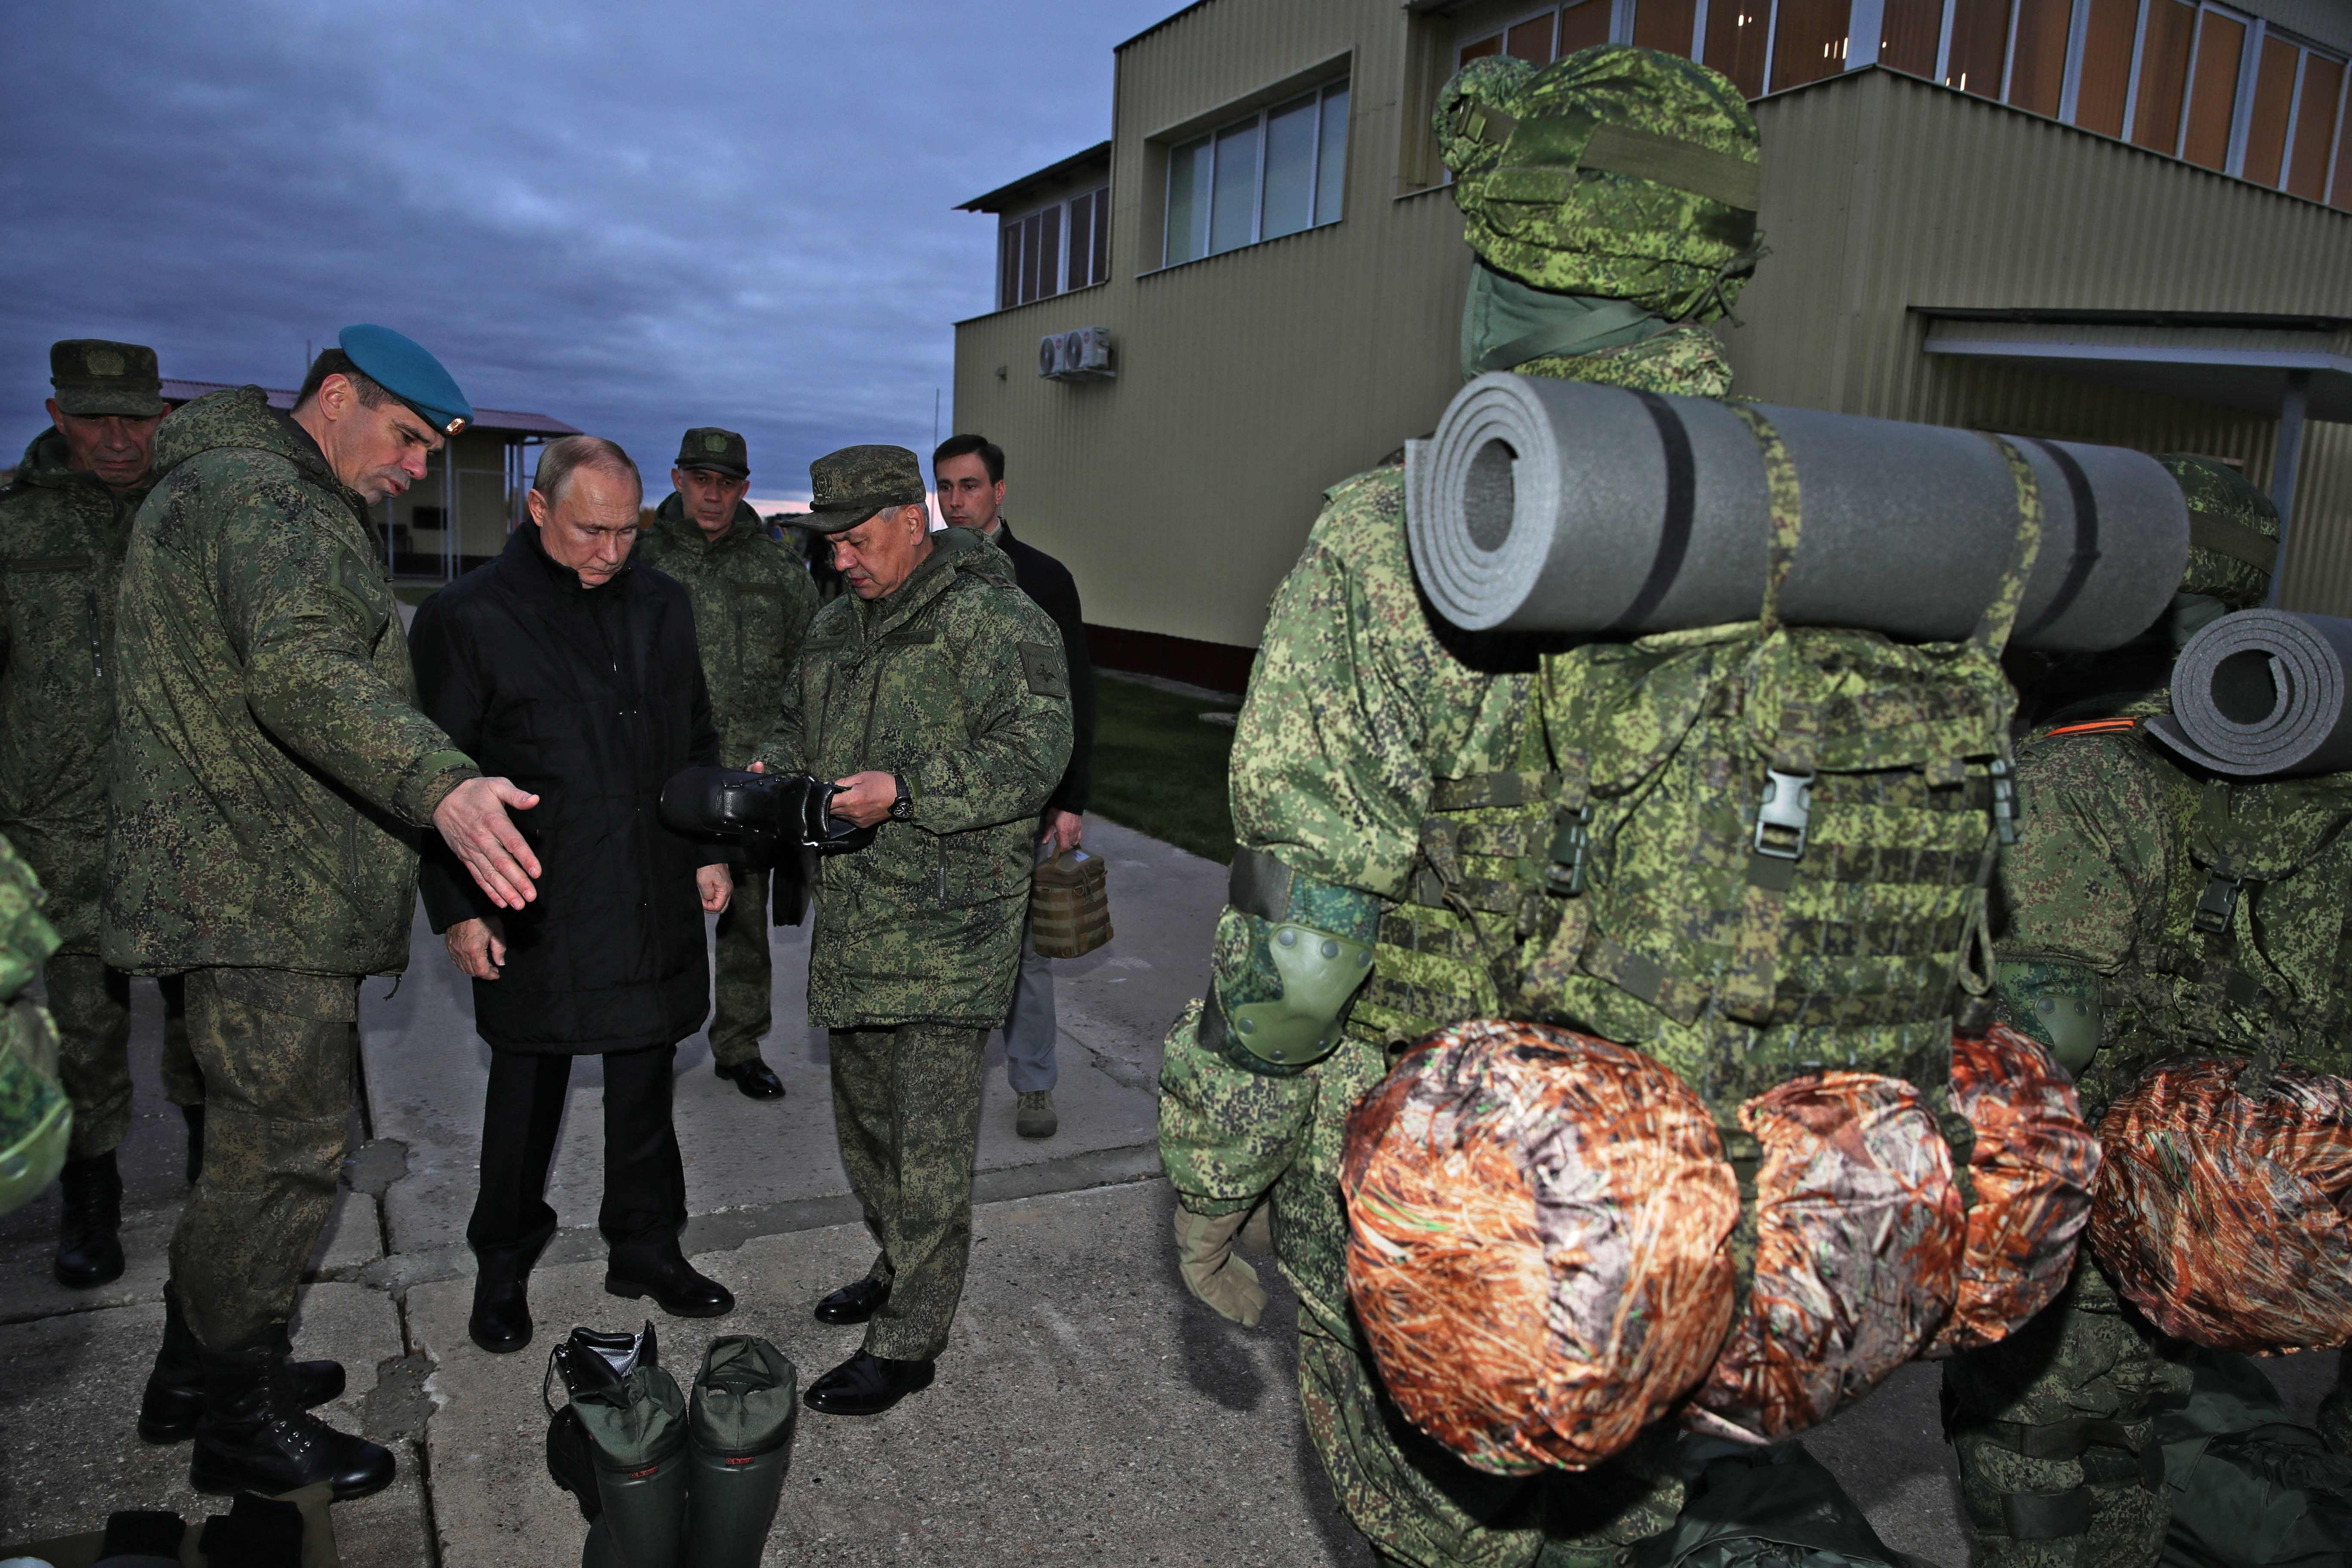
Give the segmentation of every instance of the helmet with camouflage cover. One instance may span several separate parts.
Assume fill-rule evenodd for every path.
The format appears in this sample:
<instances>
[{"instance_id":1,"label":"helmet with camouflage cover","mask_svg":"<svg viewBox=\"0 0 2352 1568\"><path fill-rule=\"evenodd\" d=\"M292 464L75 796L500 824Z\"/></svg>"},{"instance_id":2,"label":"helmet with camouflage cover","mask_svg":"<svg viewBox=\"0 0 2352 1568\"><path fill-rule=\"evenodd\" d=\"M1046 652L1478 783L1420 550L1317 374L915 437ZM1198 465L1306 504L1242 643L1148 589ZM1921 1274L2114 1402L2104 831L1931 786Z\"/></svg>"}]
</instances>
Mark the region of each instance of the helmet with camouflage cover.
<instances>
[{"instance_id":1,"label":"helmet with camouflage cover","mask_svg":"<svg viewBox=\"0 0 2352 1568\"><path fill-rule=\"evenodd\" d=\"M2167 454L2158 458L2183 491L2190 511L2191 547L2179 592L2214 598L2232 611L2261 605L2268 594L2275 563L2280 522L2273 501L2235 469L2214 459L2182 454Z\"/></svg>"},{"instance_id":2,"label":"helmet with camouflage cover","mask_svg":"<svg viewBox=\"0 0 2352 1568\"><path fill-rule=\"evenodd\" d=\"M1664 319L1708 321L1728 310L1760 253L1756 221L1761 161L1756 121L1737 88L1720 74L1686 58L1633 46L1606 45L1582 49L1542 68L1508 58L1475 60L1450 80L1441 94L1434 122L1470 245L1491 268L1538 289L1631 301Z\"/></svg>"}]
</instances>

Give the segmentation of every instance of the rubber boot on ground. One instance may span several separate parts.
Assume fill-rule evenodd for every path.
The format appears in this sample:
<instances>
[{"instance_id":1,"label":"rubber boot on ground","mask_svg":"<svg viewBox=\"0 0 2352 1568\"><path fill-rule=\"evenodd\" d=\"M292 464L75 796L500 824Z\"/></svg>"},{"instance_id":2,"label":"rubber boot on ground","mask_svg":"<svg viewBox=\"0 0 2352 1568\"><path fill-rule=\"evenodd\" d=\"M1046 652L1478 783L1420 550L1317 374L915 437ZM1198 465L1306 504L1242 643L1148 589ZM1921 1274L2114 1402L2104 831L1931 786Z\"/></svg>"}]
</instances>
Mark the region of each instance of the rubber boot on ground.
<instances>
[{"instance_id":1,"label":"rubber boot on ground","mask_svg":"<svg viewBox=\"0 0 2352 1568\"><path fill-rule=\"evenodd\" d=\"M188 1326L173 1284L167 1281L164 1294L166 1311L163 1339L143 1393L138 1424L140 1437L152 1444L172 1444L194 1437L205 1402L202 1350ZM330 1360L292 1362L285 1325L278 1325L280 1356L289 1357L287 1370L295 1400L307 1410L339 1397L347 1384L343 1367Z\"/></svg>"},{"instance_id":2,"label":"rubber boot on ground","mask_svg":"<svg viewBox=\"0 0 2352 1568\"><path fill-rule=\"evenodd\" d=\"M90 1289L112 1281L123 1274L125 1263L120 1239L122 1184L114 1151L67 1162L58 1174L63 1208L54 1273L58 1282L68 1289Z\"/></svg>"},{"instance_id":3,"label":"rubber boot on ground","mask_svg":"<svg viewBox=\"0 0 2352 1568\"><path fill-rule=\"evenodd\" d=\"M577 1392L571 1403L587 1434L601 1505L600 1514L583 1553L583 1563L617 1563L628 1568L680 1568L690 1466L686 1402L671 1374L658 1366L640 1366L613 1385Z\"/></svg>"},{"instance_id":4,"label":"rubber boot on ground","mask_svg":"<svg viewBox=\"0 0 2352 1568\"><path fill-rule=\"evenodd\" d=\"M205 1400L191 1458L189 1482L198 1491L218 1495L251 1490L271 1498L320 1482L331 1485L336 1501L373 1495L392 1482L396 1468L393 1454L380 1445L339 1432L303 1409L284 1357L285 1327L275 1323L226 1351L200 1351Z\"/></svg>"},{"instance_id":5,"label":"rubber boot on ground","mask_svg":"<svg viewBox=\"0 0 2352 1568\"><path fill-rule=\"evenodd\" d=\"M697 1568L759 1568L789 1462L798 1403L796 1372L791 1361L767 1341L753 1336L728 1335L713 1339L692 1392L690 1413L688 1559Z\"/></svg>"}]
</instances>

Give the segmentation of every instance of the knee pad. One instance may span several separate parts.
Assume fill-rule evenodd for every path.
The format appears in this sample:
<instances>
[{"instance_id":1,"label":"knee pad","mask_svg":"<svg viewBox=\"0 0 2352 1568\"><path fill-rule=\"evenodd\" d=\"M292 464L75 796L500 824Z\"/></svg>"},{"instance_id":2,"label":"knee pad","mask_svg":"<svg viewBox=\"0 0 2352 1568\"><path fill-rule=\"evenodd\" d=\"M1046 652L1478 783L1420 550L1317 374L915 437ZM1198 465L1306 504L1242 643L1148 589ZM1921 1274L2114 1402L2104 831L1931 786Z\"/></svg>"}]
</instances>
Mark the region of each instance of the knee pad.
<instances>
[{"instance_id":1,"label":"knee pad","mask_svg":"<svg viewBox=\"0 0 2352 1568\"><path fill-rule=\"evenodd\" d=\"M2091 1224L2093 1251L2124 1294L2167 1335L2221 1349L2267 1352L2338 1347L2352 1340L2352 1081L2292 1068L2278 1068L2263 1083L2245 1061L2202 1058L2170 1063L2149 1073L2114 1103L2098 1129L2105 1153Z\"/></svg>"}]
</instances>

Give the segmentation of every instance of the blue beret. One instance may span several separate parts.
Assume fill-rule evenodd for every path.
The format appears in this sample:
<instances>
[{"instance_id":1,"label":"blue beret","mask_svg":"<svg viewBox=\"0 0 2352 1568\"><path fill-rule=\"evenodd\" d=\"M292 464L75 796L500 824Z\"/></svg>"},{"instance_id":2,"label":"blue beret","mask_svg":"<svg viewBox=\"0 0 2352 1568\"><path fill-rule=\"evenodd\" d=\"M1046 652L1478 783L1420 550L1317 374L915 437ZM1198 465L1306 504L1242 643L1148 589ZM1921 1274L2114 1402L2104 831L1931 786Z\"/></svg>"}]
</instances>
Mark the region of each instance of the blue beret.
<instances>
[{"instance_id":1,"label":"blue beret","mask_svg":"<svg viewBox=\"0 0 2352 1568\"><path fill-rule=\"evenodd\" d=\"M450 374L426 349L403 334L380 325L358 324L343 328L338 338L340 347L358 369L427 421L434 429L452 437L474 420L474 410Z\"/></svg>"}]
</instances>

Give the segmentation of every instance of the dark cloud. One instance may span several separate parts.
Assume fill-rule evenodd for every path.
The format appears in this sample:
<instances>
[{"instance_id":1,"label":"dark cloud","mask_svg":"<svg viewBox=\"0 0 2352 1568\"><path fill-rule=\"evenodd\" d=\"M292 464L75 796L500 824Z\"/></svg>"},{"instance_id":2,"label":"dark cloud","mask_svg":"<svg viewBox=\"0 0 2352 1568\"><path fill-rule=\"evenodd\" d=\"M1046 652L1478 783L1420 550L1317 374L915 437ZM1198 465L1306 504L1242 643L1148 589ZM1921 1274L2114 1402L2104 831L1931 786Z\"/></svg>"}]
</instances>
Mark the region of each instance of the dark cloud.
<instances>
[{"instance_id":1,"label":"dark cloud","mask_svg":"<svg viewBox=\"0 0 2352 1568\"><path fill-rule=\"evenodd\" d=\"M688 424L732 424L750 437L761 494L803 486L808 458L854 440L928 441L934 389L950 382L953 321L990 306L993 220L951 211L955 204L1108 134L1113 45L1174 8L1176 0L739 4L661 7L594 1L563 5L86 5L32 7L14 19L12 88L0 103L8 224L0 232L0 433L22 440L39 427L50 340L95 334L153 342L167 375L292 385L304 353L350 321L378 321L413 334L442 357L478 404L541 410L619 440L657 470Z\"/></svg>"}]
</instances>

